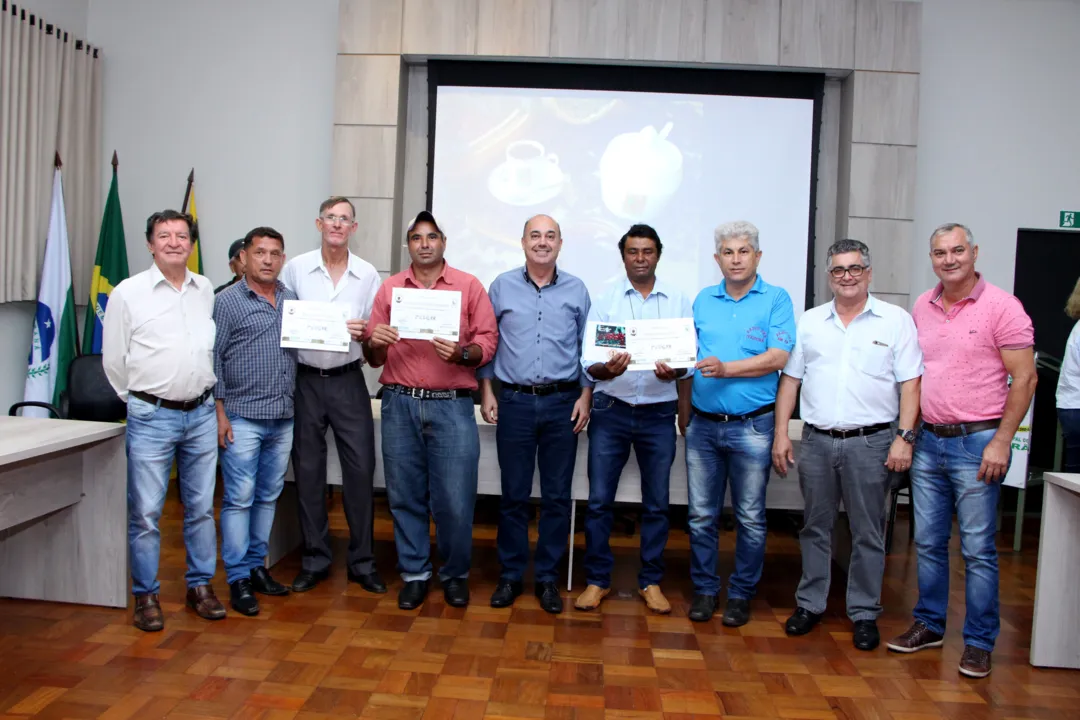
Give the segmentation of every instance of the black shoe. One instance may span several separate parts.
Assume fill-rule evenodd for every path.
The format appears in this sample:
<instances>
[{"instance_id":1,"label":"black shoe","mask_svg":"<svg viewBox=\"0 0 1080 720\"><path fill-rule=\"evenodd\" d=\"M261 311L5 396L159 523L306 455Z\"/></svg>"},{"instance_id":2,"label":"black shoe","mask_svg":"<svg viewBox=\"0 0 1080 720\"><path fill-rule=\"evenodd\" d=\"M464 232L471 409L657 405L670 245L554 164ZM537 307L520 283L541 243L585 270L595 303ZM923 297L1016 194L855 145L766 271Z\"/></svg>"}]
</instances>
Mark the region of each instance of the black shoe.
<instances>
[{"instance_id":1,"label":"black shoe","mask_svg":"<svg viewBox=\"0 0 1080 720\"><path fill-rule=\"evenodd\" d=\"M249 616L253 616L258 614L260 609L257 599L253 593L252 584L249 579L243 578L230 584L230 604L234 609L242 614Z\"/></svg>"},{"instance_id":2,"label":"black shoe","mask_svg":"<svg viewBox=\"0 0 1080 720\"><path fill-rule=\"evenodd\" d=\"M400 609L407 610L417 609L425 600L428 589L428 580L407 581L399 592L398 605Z\"/></svg>"},{"instance_id":3,"label":"black shoe","mask_svg":"<svg viewBox=\"0 0 1080 720\"><path fill-rule=\"evenodd\" d=\"M740 627L746 624L750 618L750 608L749 601L745 599L735 598L729 598L727 602L722 620L723 625L729 627Z\"/></svg>"},{"instance_id":4,"label":"black shoe","mask_svg":"<svg viewBox=\"0 0 1080 720\"><path fill-rule=\"evenodd\" d=\"M521 581L500 580L490 600L490 606L494 608L502 608L511 606L517 597L521 595L523 591L523 585Z\"/></svg>"},{"instance_id":5,"label":"black shoe","mask_svg":"<svg viewBox=\"0 0 1080 720\"><path fill-rule=\"evenodd\" d=\"M313 572L302 570L294 580L291 587L293 592L306 592L316 587L319 583L328 578L329 574L329 570L325 570L317 572Z\"/></svg>"},{"instance_id":6,"label":"black shoe","mask_svg":"<svg viewBox=\"0 0 1080 720\"><path fill-rule=\"evenodd\" d=\"M359 584L364 590L376 594L383 594L387 593L387 586L376 570L366 574L353 573L350 569L347 573L348 581Z\"/></svg>"},{"instance_id":7,"label":"black shoe","mask_svg":"<svg viewBox=\"0 0 1080 720\"><path fill-rule=\"evenodd\" d=\"M470 595L466 579L462 578L453 578L443 581L443 590L445 602L452 607L462 608L468 605Z\"/></svg>"},{"instance_id":8,"label":"black shoe","mask_svg":"<svg viewBox=\"0 0 1080 720\"><path fill-rule=\"evenodd\" d=\"M265 567L256 567L251 570L250 574L251 586L254 591L265 595L276 596L281 596L289 594L289 589L285 586L273 578Z\"/></svg>"},{"instance_id":9,"label":"black shoe","mask_svg":"<svg viewBox=\"0 0 1080 720\"><path fill-rule=\"evenodd\" d=\"M688 617L692 622L708 622L712 617L715 612L717 605L717 596L704 594L695 594L692 601Z\"/></svg>"},{"instance_id":10,"label":"black shoe","mask_svg":"<svg viewBox=\"0 0 1080 720\"><path fill-rule=\"evenodd\" d=\"M552 614L560 614L563 610L563 602L555 582L548 581L535 583L534 593L539 600L542 609L546 612Z\"/></svg>"},{"instance_id":11,"label":"black shoe","mask_svg":"<svg viewBox=\"0 0 1080 720\"><path fill-rule=\"evenodd\" d=\"M801 607L798 607L785 623L785 631L788 636L800 636L805 635L811 631L821 620L823 616L822 614L813 613Z\"/></svg>"},{"instance_id":12,"label":"black shoe","mask_svg":"<svg viewBox=\"0 0 1080 720\"><path fill-rule=\"evenodd\" d=\"M875 620L861 620L854 622L853 644L856 649L867 651L874 650L880 644L880 637L878 628Z\"/></svg>"}]
</instances>

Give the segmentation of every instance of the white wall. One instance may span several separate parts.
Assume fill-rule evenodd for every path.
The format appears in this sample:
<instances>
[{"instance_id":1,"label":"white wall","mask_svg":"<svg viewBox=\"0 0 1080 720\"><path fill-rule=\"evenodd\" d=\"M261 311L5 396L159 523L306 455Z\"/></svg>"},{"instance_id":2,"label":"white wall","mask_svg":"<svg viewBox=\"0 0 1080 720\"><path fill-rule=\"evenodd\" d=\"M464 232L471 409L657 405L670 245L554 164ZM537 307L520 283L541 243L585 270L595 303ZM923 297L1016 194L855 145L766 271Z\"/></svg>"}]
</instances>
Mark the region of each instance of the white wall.
<instances>
[{"instance_id":1,"label":"white wall","mask_svg":"<svg viewBox=\"0 0 1080 720\"><path fill-rule=\"evenodd\" d=\"M921 89L915 226L917 246L913 255L912 298L936 282L928 259L928 238L933 229L944 222L963 222L971 227L980 250L978 266L990 282L1012 290L1016 232L1019 227L1057 228L1059 210L1080 209L1080 93L1076 92L1080 64L1080 3L1075 0L925 0L923 4Z\"/></svg>"},{"instance_id":2,"label":"white wall","mask_svg":"<svg viewBox=\"0 0 1080 720\"><path fill-rule=\"evenodd\" d=\"M51 23L74 35L79 39L87 39L88 16L90 0L14 0L17 6L43 18L47 24Z\"/></svg>"}]
</instances>

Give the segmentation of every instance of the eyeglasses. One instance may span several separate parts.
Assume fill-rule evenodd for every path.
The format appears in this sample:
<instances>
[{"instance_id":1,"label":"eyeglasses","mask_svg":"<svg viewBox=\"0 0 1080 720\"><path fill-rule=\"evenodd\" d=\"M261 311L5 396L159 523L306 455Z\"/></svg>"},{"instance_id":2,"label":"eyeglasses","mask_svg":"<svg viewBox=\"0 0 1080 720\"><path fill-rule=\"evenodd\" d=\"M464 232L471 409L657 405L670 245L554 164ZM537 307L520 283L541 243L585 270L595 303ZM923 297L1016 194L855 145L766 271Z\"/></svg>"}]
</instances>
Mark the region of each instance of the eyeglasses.
<instances>
[{"instance_id":1,"label":"eyeglasses","mask_svg":"<svg viewBox=\"0 0 1080 720\"><path fill-rule=\"evenodd\" d=\"M264 249L256 249L249 252L254 259L260 260L268 256L272 261L280 261L283 256L283 252L276 250L272 250L268 251Z\"/></svg>"},{"instance_id":2,"label":"eyeglasses","mask_svg":"<svg viewBox=\"0 0 1080 720\"><path fill-rule=\"evenodd\" d=\"M851 265L853 266L841 267L834 267L829 270L830 275L834 278L839 279L843 277L846 273L851 275L852 278L860 278L868 267L859 265Z\"/></svg>"},{"instance_id":3,"label":"eyeglasses","mask_svg":"<svg viewBox=\"0 0 1080 720\"><path fill-rule=\"evenodd\" d=\"M351 225L353 222L353 218L346 216L326 215L321 218L324 223L331 225Z\"/></svg>"}]
</instances>

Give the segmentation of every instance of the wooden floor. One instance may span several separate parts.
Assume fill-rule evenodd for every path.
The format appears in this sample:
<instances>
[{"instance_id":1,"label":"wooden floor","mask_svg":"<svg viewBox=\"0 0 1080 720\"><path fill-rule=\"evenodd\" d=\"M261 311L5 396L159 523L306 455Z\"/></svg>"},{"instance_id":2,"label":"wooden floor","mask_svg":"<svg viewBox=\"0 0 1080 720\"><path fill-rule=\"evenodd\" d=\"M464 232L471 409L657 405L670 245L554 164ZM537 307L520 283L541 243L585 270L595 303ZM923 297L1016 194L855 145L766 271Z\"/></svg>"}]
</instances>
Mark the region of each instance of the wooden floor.
<instances>
[{"instance_id":1,"label":"wooden floor","mask_svg":"<svg viewBox=\"0 0 1080 720\"><path fill-rule=\"evenodd\" d=\"M147 635L130 626L130 612L34 602L0 601L0 717L71 718L398 718L679 718L707 717L902 720L945 718L1080 718L1080 673L1036 670L1027 665L1038 538L1030 536L1018 555L1001 540L1001 633L990 678L978 682L959 677L956 668L962 650L963 584L958 549L953 550L954 579L946 647L909 656L854 651L843 609L843 578L835 578L827 620L806 638L788 639L783 633L800 567L797 541L785 517L771 518L767 560L751 623L740 629L725 629L719 621L697 626L686 619L689 595L687 537L673 529L665 589L675 608L669 617L651 616L635 596L636 538L619 536L613 594L596 614L569 611L556 618L542 612L528 589L513 609L493 610L486 604L498 573L494 550L494 510L489 501L478 512L471 605L466 609L449 608L436 590L420 611L404 612L397 608L391 525L382 500L376 515L380 567L392 590L380 598L349 584L339 564L330 580L308 594L262 599L262 615L250 619L232 613L223 622L205 622L183 607L184 558L178 501L171 494L163 522L162 599L166 614L165 632ZM883 638L906 629L916 597L916 567L902 518L884 582ZM338 559L345 553L344 521L338 505L332 515ZM277 578L290 582L299 565L295 554L275 568ZM733 533L721 534L723 572L731 572ZM227 589L219 562L216 591L226 601ZM575 593L583 587L578 566Z\"/></svg>"}]
</instances>

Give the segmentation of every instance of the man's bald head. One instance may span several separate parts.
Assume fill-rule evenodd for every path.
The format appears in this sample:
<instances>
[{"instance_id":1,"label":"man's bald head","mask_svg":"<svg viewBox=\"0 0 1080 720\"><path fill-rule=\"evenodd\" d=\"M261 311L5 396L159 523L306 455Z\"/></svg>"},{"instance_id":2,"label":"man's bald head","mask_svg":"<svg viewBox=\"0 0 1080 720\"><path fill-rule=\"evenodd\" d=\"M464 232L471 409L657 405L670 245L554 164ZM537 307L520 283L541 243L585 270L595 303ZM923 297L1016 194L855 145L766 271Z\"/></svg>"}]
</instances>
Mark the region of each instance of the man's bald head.
<instances>
[{"instance_id":1,"label":"man's bald head","mask_svg":"<svg viewBox=\"0 0 1080 720\"><path fill-rule=\"evenodd\" d=\"M551 223L554 227L556 233L561 239L561 226L551 216L543 214L539 214L531 217L526 221L523 230L523 238L528 237L530 230L530 225L535 222L545 221Z\"/></svg>"},{"instance_id":2,"label":"man's bald head","mask_svg":"<svg viewBox=\"0 0 1080 720\"><path fill-rule=\"evenodd\" d=\"M562 244L561 230L558 223L548 215L539 214L532 217L526 222L523 231L522 246L526 256L527 264L537 269L554 265L559 254Z\"/></svg>"}]
</instances>

